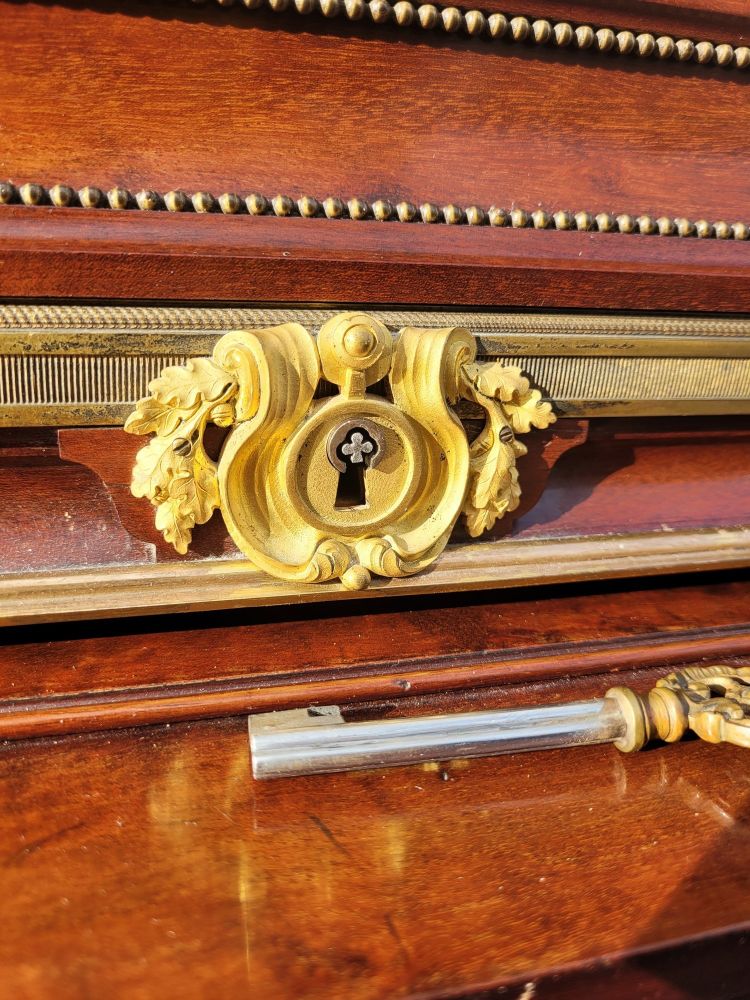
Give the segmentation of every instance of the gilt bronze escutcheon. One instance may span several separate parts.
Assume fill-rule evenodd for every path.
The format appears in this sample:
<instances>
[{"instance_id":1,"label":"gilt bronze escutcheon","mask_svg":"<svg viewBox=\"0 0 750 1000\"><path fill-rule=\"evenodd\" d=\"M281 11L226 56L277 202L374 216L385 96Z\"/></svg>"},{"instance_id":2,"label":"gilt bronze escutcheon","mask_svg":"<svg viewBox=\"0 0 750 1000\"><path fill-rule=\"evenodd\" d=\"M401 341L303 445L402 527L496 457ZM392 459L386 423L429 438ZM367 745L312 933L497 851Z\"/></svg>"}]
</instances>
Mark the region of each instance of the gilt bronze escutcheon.
<instances>
[{"instance_id":1,"label":"gilt bronze escutcheon","mask_svg":"<svg viewBox=\"0 0 750 1000\"><path fill-rule=\"evenodd\" d=\"M338 579L350 590L367 588L373 574L386 577L409 576L429 566L441 553L459 516L464 514L470 535L479 535L520 502L516 458L527 450L516 436L554 421L554 413L517 367L495 362L477 363L475 337L461 327L428 330L406 327L394 335L377 318L351 311L326 321L315 338L299 323L226 334L217 343L211 356L164 369L124 425L128 433L156 435L138 454L131 487L135 496L148 497L156 508L156 525L179 553L186 553L194 525L204 523L218 507L238 548L260 568L279 578L312 583ZM485 425L471 443L452 407L461 399L473 401L485 411ZM215 462L205 450L203 438L208 423L231 429ZM321 380L337 387L336 395L320 396Z\"/></svg>"}]
</instances>

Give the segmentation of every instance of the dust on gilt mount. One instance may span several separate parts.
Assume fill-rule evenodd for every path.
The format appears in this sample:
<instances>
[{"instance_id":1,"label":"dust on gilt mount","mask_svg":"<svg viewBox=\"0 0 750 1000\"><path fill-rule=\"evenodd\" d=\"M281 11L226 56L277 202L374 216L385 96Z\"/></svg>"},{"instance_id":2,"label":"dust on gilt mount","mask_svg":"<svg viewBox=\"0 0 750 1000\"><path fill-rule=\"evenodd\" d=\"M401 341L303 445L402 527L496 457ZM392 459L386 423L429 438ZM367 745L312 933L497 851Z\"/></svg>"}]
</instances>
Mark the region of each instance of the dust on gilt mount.
<instances>
[{"instance_id":1,"label":"dust on gilt mount","mask_svg":"<svg viewBox=\"0 0 750 1000\"><path fill-rule=\"evenodd\" d=\"M299 323L225 334L216 344L212 357L191 359L185 365L165 368L124 424L128 433L155 435L138 453L130 489L136 497L147 497L156 508L155 525L179 553L187 553L193 527L206 522L219 507L234 542L255 565L277 578L312 583L339 579L349 589L367 588L373 574L395 578L420 572L440 555L460 514L464 514L470 535L478 536L520 503L516 458L527 451L515 435L548 426L556 417L518 368L497 362L477 363L475 338L464 328L424 329L406 327L394 335L373 316L347 311L325 322L316 339ZM485 426L471 443L452 407L463 397L485 409ZM206 453L203 438L208 423L230 429L217 463ZM334 397L315 398L321 378L340 389Z\"/></svg>"}]
</instances>

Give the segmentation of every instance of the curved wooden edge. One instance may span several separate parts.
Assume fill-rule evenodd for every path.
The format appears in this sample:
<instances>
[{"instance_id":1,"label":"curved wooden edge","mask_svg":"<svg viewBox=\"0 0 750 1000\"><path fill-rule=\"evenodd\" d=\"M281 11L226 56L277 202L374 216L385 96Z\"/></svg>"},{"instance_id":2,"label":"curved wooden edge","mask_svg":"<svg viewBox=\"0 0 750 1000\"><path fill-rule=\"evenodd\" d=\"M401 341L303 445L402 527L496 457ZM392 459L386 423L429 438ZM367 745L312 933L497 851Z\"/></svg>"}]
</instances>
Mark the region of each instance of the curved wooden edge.
<instances>
[{"instance_id":1,"label":"curved wooden edge","mask_svg":"<svg viewBox=\"0 0 750 1000\"><path fill-rule=\"evenodd\" d=\"M589 960L561 967L540 970L513 982L472 984L469 988L422 995L423 1000L494 1000L499 994L508 1000L579 1000L583 996L603 995L609 1000L627 1000L644 995L645 990L656 989L661 1000L684 1000L686 987L693 997L741 996L746 982L746 953L750 924L746 923L718 929L710 933L666 941L644 947L635 947L602 956L593 962ZM717 967L721 970L720 986L717 990Z\"/></svg>"},{"instance_id":2,"label":"curved wooden edge","mask_svg":"<svg viewBox=\"0 0 750 1000\"><path fill-rule=\"evenodd\" d=\"M721 312L729 301L735 311L750 311L750 243L577 232L365 222L134 213L99 213L95 210L6 206L0 214L0 297L33 298L186 301L330 303L344 301L375 304L410 303L414 305L520 307L590 308L594 302L609 310L671 310L679 312Z\"/></svg>"},{"instance_id":3,"label":"curved wooden edge","mask_svg":"<svg viewBox=\"0 0 750 1000\"><path fill-rule=\"evenodd\" d=\"M611 682L612 674L637 671L628 682L647 690L655 681L654 669L707 660L750 656L750 625L740 625L586 642L560 644L480 655L476 653L439 657L417 657L400 661L341 668L325 679L312 679L304 673L227 678L61 695L50 698L32 697L0 701L0 739L14 740L225 717L313 705L338 704L352 709L371 702L399 703L398 712L412 712L430 698L462 699L468 691L488 691L492 701L494 687L515 687L523 704L536 701L534 685L544 688L539 698L549 700L549 681L567 681L564 699L600 696ZM505 705L508 695L497 695Z\"/></svg>"},{"instance_id":4,"label":"curved wooden edge","mask_svg":"<svg viewBox=\"0 0 750 1000\"><path fill-rule=\"evenodd\" d=\"M376 579L367 591L351 592L338 585L313 585L275 580L241 559L208 559L198 562L118 566L10 575L0 578L0 625L18 625L69 620L211 610L319 601L362 599L514 587L566 581L582 581L750 566L750 526L730 529L710 529L554 539L481 542L449 547L435 566L416 576L392 580Z\"/></svg>"}]
</instances>

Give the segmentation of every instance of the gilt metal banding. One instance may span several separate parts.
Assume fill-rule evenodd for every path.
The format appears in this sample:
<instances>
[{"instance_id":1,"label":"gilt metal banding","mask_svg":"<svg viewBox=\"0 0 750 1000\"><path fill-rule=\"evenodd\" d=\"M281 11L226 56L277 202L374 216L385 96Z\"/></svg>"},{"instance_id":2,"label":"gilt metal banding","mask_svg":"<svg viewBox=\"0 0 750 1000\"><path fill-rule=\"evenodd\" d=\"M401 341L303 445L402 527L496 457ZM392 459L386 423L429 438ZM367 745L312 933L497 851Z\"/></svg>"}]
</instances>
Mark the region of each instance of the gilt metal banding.
<instances>
[{"instance_id":1,"label":"gilt metal banding","mask_svg":"<svg viewBox=\"0 0 750 1000\"><path fill-rule=\"evenodd\" d=\"M450 545L429 574L384 581L375 579L367 591L334 590L334 598L406 597L623 577L745 568L750 564L750 528L653 531L634 534L595 535L573 538L517 539L505 538L476 545ZM259 607L282 604L324 601L333 596L324 588L270 578L243 558L212 557L181 562L116 565L0 575L0 627L96 618Z\"/></svg>"},{"instance_id":2,"label":"gilt metal banding","mask_svg":"<svg viewBox=\"0 0 750 1000\"><path fill-rule=\"evenodd\" d=\"M351 21L368 21L380 26L392 24L400 28L443 32L450 36L461 34L493 41L585 51L598 54L711 65L742 70L750 68L750 48L705 40L700 41L650 33L558 21L541 18L508 15L498 12L487 14L475 9L465 11L457 7L438 4L414 4L407 0L368 0L240 0L214 0L221 7L243 6L249 10L268 9L278 14L307 15L319 13L328 18L345 18ZM198 6L207 0L192 0Z\"/></svg>"},{"instance_id":3,"label":"gilt metal banding","mask_svg":"<svg viewBox=\"0 0 750 1000\"><path fill-rule=\"evenodd\" d=\"M406 326L429 330L461 325L476 337L479 360L499 360L521 368L560 414L574 416L734 413L750 412L750 320L734 318L553 314L375 309L369 313L392 331ZM294 321L315 332L337 313L335 309L48 305L0 305L0 426L108 425L121 423L162 368L210 354L220 336L236 328L264 328Z\"/></svg>"},{"instance_id":4,"label":"gilt metal banding","mask_svg":"<svg viewBox=\"0 0 750 1000\"><path fill-rule=\"evenodd\" d=\"M189 194L179 189L162 194L151 190L132 191L117 187L105 192L96 186L77 189L60 183L50 187L34 183L15 184L0 181L0 205L22 204L31 207L49 204L57 208L80 208L119 211L216 213L225 215L274 216L279 218L298 217L315 219L367 221L500 227L522 229L595 232L613 234L690 237L726 240L747 240L750 236L750 225L742 221L691 219L664 214L660 215L560 210L551 212L541 208L461 206L451 203L446 205L424 202L418 205L407 201L392 202L386 199L367 200L357 197L346 200L331 196L320 199L307 195L296 198L280 194L270 197L257 193L243 195L233 192L216 195L203 191Z\"/></svg>"}]
</instances>

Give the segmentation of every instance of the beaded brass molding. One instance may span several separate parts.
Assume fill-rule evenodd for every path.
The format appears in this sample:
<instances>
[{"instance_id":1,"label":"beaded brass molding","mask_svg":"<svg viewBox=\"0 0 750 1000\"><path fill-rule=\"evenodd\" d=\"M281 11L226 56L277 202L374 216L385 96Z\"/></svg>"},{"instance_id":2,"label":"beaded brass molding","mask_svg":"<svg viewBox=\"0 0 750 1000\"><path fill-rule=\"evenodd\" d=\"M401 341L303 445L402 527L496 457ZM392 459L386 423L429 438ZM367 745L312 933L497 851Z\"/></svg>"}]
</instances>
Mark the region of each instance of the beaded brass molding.
<instances>
[{"instance_id":1,"label":"beaded brass molding","mask_svg":"<svg viewBox=\"0 0 750 1000\"><path fill-rule=\"evenodd\" d=\"M750 239L750 225L744 222L693 220L682 217L621 214L598 212L561 210L551 213L541 208L534 209L448 205L442 206L427 201L418 205L405 201L394 204L385 199L367 200L355 197L347 201L330 196L320 200L312 196L293 197L280 194L270 198L256 192L245 196L232 192L216 195L203 191L190 195L179 189L162 194L151 190L130 191L120 187L104 192L98 187L84 187L77 191L69 185L57 184L49 188L32 182L17 186L10 182L0 182L0 206L20 203L28 207L50 204L57 208L79 208L121 211L217 213L227 215L237 215L315 218L343 220L503 227L517 229L527 228L572 231L745 240Z\"/></svg>"},{"instance_id":2,"label":"beaded brass molding","mask_svg":"<svg viewBox=\"0 0 750 1000\"><path fill-rule=\"evenodd\" d=\"M241 5L250 10L269 9L274 12L304 15L319 13L328 18L345 18L351 21L365 20L380 26L391 24L403 29L412 28L444 32L448 35L465 34L473 38L564 49L587 50L603 55L608 54L666 61L689 62L744 70L750 67L750 48L704 40L696 42L690 39L602 27L597 29L589 25L505 15L498 12L487 15L476 9L465 11L457 7L428 3L419 5L403 0L392 4L387 0L267 0L241 0ZM214 0L221 7L234 7L238 0ZM195 5L204 4L207 0L191 0Z\"/></svg>"},{"instance_id":3,"label":"beaded brass molding","mask_svg":"<svg viewBox=\"0 0 750 1000\"><path fill-rule=\"evenodd\" d=\"M165 368L124 424L128 433L155 435L138 453L130 489L135 497L147 497L156 508L156 526L179 553L186 554L194 525L207 522L218 507L236 545L257 567L278 578L312 584L337 579L349 590L367 588L373 574L389 578L414 575L433 563L445 547L459 515L464 514L469 534L478 537L521 500L515 459L527 451L516 435L554 423L552 410L517 367L496 362L476 363L476 339L462 327L425 330L407 326L395 336L373 316L351 311L337 315L323 324L316 340L300 323L226 334L216 345L212 356ZM485 425L471 444L452 407L463 397L485 412ZM206 452L202 439L208 422L230 430L217 463ZM340 389L334 397L314 399L321 377Z\"/></svg>"}]
</instances>

